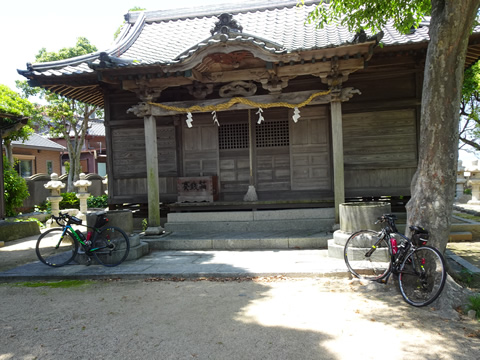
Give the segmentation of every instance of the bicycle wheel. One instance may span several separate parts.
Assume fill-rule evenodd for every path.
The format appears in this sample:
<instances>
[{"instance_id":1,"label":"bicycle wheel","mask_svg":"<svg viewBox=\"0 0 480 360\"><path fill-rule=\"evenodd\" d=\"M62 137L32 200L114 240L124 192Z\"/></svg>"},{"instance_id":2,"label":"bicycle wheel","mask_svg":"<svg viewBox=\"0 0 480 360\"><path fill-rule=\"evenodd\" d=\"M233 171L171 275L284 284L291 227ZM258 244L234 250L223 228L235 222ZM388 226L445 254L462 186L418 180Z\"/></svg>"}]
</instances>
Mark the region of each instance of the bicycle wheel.
<instances>
[{"instance_id":1,"label":"bicycle wheel","mask_svg":"<svg viewBox=\"0 0 480 360\"><path fill-rule=\"evenodd\" d=\"M116 266L123 262L127 258L130 248L130 244L129 239L125 232L119 228L111 226L101 229L100 233L97 234L93 242L91 251L92 251L95 258L100 264L111 267Z\"/></svg>"},{"instance_id":2,"label":"bicycle wheel","mask_svg":"<svg viewBox=\"0 0 480 360\"><path fill-rule=\"evenodd\" d=\"M39 260L43 263L50 266L55 267L63 266L71 262L78 252L78 242L74 239L72 234L67 230L64 236L62 238L63 228L53 228L41 234L36 243L36 253Z\"/></svg>"},{"instance_id":3,"label":"bicycle wheel","mask_svg":"<svg viewBox=\"0 0 480 360\"><path fill-rule=\"evenodd\" d=\"M388 244L386 240L380 238L382 233L370 230L361 230L351 235L346 242L344 249L344 260L350 272L355 276L362 279L373 280L379 280L387 276L391 268L391 262Z\"/></svg>"},{"instance_id":4,"label":"bicycle wheel","mask_svg":"<svg viewBox=\"0 0 480 360\"><path fill-rule=\"evenodd\" d=\"M445 262L442 255L437 249L428 246L424 246L418 248L405 259L400 268L398 277L400 290L402 295L407 303L418 307L425 306L433 302L440 294L445 284L446 278Z\"/></svg>"}]
</instances>

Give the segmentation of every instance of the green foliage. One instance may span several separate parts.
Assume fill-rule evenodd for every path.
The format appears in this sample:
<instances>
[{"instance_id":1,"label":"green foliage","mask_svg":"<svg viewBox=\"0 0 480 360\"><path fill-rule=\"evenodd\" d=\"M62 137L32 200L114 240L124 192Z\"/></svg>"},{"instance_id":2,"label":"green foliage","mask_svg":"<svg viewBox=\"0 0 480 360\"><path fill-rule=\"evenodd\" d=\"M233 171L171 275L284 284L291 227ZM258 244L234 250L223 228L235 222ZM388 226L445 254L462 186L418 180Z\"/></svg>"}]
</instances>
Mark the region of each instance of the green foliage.
<instances>
[{"instance_id":1,"label":"green foliage","mask_svg":"<svg viewBox=\"0 0 480 360\"><path fill-rule=\"evenodd\" d=\"M114 40L117 39L117 38L121 31L125 23L125 20L118 28L115 32L114 35ZM129 12L142 11L146 10L146 9L139 7L135 7L131 9L130 8Z\"/></svg>"},{"instance_id":2,"label":"green foliage","mask_svg":"<svg viewBox=\"0 0 480 360\"><path fill-rule=\"evenodd\" d=\"M27 100L23 98L17 93L4 85L0 84L0 113L12 115L20 118L32 116L36 111L35 106ZM4 133L3 137L11 141L27 139L34 131L30 126L24 126L13 131L6 136ZM0 119L7 124L14 124L15 120L0 116Z\"/></svg>"},{"instance_id":3,"label":"green foliage","mask_svg":"<svg viewBox=\"0 0 480 360\"><path fill-rule=\"evenodd\" d=\"M460 280L461 282L467 286L470 286L472 283L474 279L474 273L469 270L463 267L459 274Z\"/></svg>"},{"instance_id":4,"label":"green foliage","mask_svg":"<svg viewBox=\"0 0 480 360\"><path fill-rule=\"evenodd\" d=\"M462 119L460 129L460 139L463 143L472 147L476 150L480 150L480 145L479 141L480 135L480 64L477 62L464 72L464 80L462 90L462 98L460 111L461 119Z\"/></svg>"},{"instance_id":5,"label":"green foliage","mask_svg":"<svg viewBox=\"0 0 480 360\"><path fill-rule=\"evenodd\" d=\"M36 56L36 62L48 62L66 59L91 53L98 51L94 45L90 44L89 40L84 37L79 37L75 46L74 47L64 48L60 49L57 53L55 52L49 52L44 48L41 49Z\"/></svg>"},{"instance_id":6,"label":"green foliage","mask_svg":"<svg viewBox=\"0 0 480 360\"><path fill-rule=\"evenodd\" d=\"M148 227L148 221L146 218L142 220L142 231L146 231Z\"/></svg>"},{"instance_id":7,"label":"green foliage","mask_svg":"<svg viewBox=\"0 0 480 360\"><path fill-rule=\"evenodd\" d=\"M6 216L14 216L17 214L15 209L22 206L23 200L30 196L26 182L13 168L7 161L5 156L3 155L4 186L4 190L5 208Z\"/></svg>"},{"instance_id":8,"label":"green foliage","mask_svg":"<svg viewBox=\"0 0 480 360\"><path fill-rule=\"evenodd\" d=\"M476 311L476 317L479 318L480 318L480 294L475 294L477 295L470 296L468 299L469 302L467 306L467 310L472 310Z\"/></svg>"},{"instance_id":9,"label":"green foliage","mask_svg":"<svg viewBox=\"0 0 480 360\"><path fill-rule=\"evenodd\" d=\"M314 23L321 28L326 24L336 23L345 26L351 31L357 31L361 29L367 29L377 33L389 20L393 20L395 28L402 33L407 34L410 30L412 26L417 27L424 17L430 14L431 8L431 0L330 0L328 5L321 3L310 13L307 22ZM302 0L298 2L304 4Z\"/></svg>"},{"instance_id":10,"label":"green foliage","mask_svg":"<svg viewBox=\"0 0 480 360\"><path fill-rule=\"evenodd\" d=\"M62 281L50 282L25 282L16 284L16 286L27 287L39 287L60 288L67 288L80 287L85 285L89 285L94 283L94 281L90 280L60 280Z\"/></svg>"},{"instance_id":11,"label":"green foliage","mask_svg":"<svg viewBox=\"0 0 480 360\"><path fill-rule=\"evenodd\" d=\"M464 189L464 194L468 195L472 195L472 189L468 188L466 189Z\"/></svg>"},{"instance_id":12,"label":"green foliage","mask_svg":"<svg viewBox=\"0 0 480 360\"><path fill-rule=\"evenodd\" d=\"M70 163L69 161L65 161L64 164L66 173L69 174L70 170Z\"/></svg>"},{"instance_id":13,"label":"green foliage","mask_svg":"<svg viewBox=\"0 0 480 360\"><path fill-rule=\"evenodd\" d=\"M107 194L96 197L92 196L90 196L87 200L87 207L90 208L106 208L108 205L108 196Z\"/></svg>"},{"instance_id":14,"label":"green foliage","mask_svg":"<svg viewBox=\"0 0 480 360\"><path fill-rule=\"evenodd\" d=\"M36 218L32 217L24 219L21 218L17 218L13 221L16 222L36 222L38 224L39 228L43 228L46 226L43 223Z\"/></svg>"},{"instance_id":15,"label":"green foliage","mask_svg":"<svg viewBox=\"0 0 480 360\"><path fill-rule=\"evenodd\" d=\"M80 207L80 201L79 199L74 192L67 192L61 194L63 199L60 201L59 205L61 210L66 209L74 209L72 208L79 209Z\"/></svg>"},{"instance_id":16,"label":"green foliage","mask_svg":"<svg viewBox=\"0 0 480 360\"><path fill-rule=\"evenodd\" d=\"M13 115L21 117L25 117L30 116L34 109L34 105L27 100L23 98L17 93L9 88L8 86L0 84L0 113L4 113Z\"/></svg>"},{"instance_id":17,"label":"green foliage","mask_svg":"<svg viewBox=\"0 0 480 360\"><path fill-rule=\"evenodd\" d=\"M37 212L42 212L51 213L51 202L46 200L41 203L42 204L36 205L35 204L34 210Z\"/></svg>"}]
</instances>

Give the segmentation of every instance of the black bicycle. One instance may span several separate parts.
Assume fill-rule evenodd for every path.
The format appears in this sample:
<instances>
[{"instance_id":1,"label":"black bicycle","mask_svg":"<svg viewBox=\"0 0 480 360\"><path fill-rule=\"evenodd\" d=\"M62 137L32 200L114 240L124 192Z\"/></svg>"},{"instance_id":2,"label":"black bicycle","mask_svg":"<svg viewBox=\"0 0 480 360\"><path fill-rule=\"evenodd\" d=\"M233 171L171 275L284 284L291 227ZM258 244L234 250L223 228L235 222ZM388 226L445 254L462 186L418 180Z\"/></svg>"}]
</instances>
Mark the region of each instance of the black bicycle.
<instances>
[{"instance_id":1,"label":"black bicycle","mask_svg":"<svg viewBox=\"0 0 480 360\"><path fill-rule=\"evenodd\" d=\"M105 266L111 267L119 265L127 258L130 248L129 238L122 229L114 226L110 226L106 225L108 221L105 212L100 212L96 214L95 226L91 227L86 225L82 225L82 220L76 217L60 213L58 217L52 215L52 219L54 219L61 228L53 228L41 234L36 243L36 254L40 261L47 265L54 267L58 267L66 265L76 258L77 255L86 254L87 265L90 265L92 256L99 263ZM80 225L89 229L86 236L78 229L75 230L71 225Z\"/></svg>"},{"instance_id":2,"label":"black bicycle","mask_svg":"<svg viewBox=\"0 0 480 360\"><path fill-rule=\"evenodd\" d=\"M395 224L396 216L392 214L383 214L374 224L382 223L382 231L364 230L356 232L349 237L345 244L344 253L345 262L350 272L358 278L382 282L387 282L391 274L397 275L400 292L407 303L419 307L428 305L438 298L444 287L446 279L445 261L441 253L435 248L426 245L429 238L428 231L418 226L410 226L413 235L411 239L398 232Z\"/></svg>"}]
</instances>

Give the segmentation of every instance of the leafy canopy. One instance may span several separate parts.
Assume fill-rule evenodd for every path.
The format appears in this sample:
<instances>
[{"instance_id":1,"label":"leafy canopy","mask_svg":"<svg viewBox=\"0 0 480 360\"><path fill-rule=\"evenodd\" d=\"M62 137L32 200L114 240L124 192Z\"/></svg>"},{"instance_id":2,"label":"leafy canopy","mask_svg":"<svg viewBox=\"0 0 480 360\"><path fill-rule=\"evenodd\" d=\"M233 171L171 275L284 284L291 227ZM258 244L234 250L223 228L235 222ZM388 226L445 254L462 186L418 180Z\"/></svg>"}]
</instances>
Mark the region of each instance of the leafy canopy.
<instances>
[{"instance_id":1,"label":"leafy canopy","mask_svg":"<svg viewBox=\"0 0 480 360\"><path fill-rule=\"evenodd\" d=\"M94 45L90 44L89 40L84 37L79 37L75 46L61 49L57 52L49 52L43 47L36 56L36 61L41 63L67 59L95 52L98 50Z\"/></svg>"},{"instance_id":2,"label":"leafy canopy","mask_svg":"<svg viewBox=\"0 0 480 360\"><path fill-rule=\"evenodd\" d=\"M0 84L0 113L13 115L20 117L28 117L33 113L34 109L34 105L27 100L23 98L17 93L9 88L8 86Z\"/></svg>"},{"instance_id":3,"label":"leafy canopy","mask_svg":"<svg viewBox=\"0 0 480 360\"><path fill-rule=\"evenodd\" d=\"M307 21L310 23L316 23L318 27L322 28L326 24L337 23L346 27L351 31L357 31L363 29L367 29L373 32L378 31L391 20L393 20L395 29L405 34L409 32L412 26L417 27L424 17L430 14L431 8L431 0L330 0L328 5L321 3L316 6L315 10L310 13ZM304 0L298 3L304 4Z\"/></svg>"}]
</instances>

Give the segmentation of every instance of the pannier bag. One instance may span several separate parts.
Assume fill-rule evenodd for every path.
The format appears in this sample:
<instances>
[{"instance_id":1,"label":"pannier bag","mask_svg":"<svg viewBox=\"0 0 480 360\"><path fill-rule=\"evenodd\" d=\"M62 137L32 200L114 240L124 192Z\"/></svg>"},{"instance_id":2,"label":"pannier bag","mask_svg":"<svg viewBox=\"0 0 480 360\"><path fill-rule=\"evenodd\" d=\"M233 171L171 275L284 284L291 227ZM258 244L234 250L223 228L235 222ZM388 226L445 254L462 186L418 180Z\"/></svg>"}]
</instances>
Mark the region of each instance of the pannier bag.
<instances>
[{"instance_id":1,"label":"pannier bag","mask_svg":"<svg viewBox=\"0 0 480 360\"><path fill-rule=\"evenodd\" d=\"M71 216L70 219L70 223L77 225L81 225L82 223L82 219L80 219L74 216Z\"/></svg>"},{"instance_id":2,"label":"pannier bag","mask_svg":"<svg viewBox=\"0 0 480 360\"><path fill-rule=\"evenodd\" d=\"M108 219L105 212L95 214L97 215L94 227L96 228L100 228L104 226L108 221Z\"/></svg>"},{"instance_id":3,"label":"pannier bag","mask_svg":"<svg viewBox=\"0 0 480 360\"><path fill-rule=\"evenodd\" d=\"M414 227L414 232L412 236L412 240L413 244L417 246L421 246L426 244L429 238L429 234L428 230L425 229L417 226Z\"/></svg>"}]
</instances>

